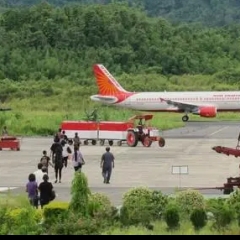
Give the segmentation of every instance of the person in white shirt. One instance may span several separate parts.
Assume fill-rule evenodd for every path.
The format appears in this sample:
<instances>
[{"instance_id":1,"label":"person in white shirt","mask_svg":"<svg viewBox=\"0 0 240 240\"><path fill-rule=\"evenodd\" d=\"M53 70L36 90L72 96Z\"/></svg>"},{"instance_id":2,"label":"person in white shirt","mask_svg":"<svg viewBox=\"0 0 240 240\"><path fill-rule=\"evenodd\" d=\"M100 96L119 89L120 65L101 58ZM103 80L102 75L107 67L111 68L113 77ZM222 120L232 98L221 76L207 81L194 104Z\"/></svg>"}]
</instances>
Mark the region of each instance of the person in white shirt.
<instances>
[{"instance_id":1,"label":"person in white shirt","mask_svg":"<svg viewBox=\"0 0 240 240\"><path fill-rule=\"evenodd\" d=\"M74 151L72 155L72 162L75 172L80 171L81 171L82 167L83 164L84 166L85 162L85 161L82 154L79 150L79 146L75 145L74 147Z\"/></svg>"},{"instance_id":2,"label":"person in white shirt","mask_svg":"<svg viewBox=\"0 0 240 240\"><path fill-rule=\"evenodd\" d=\"M67 166L68 160L70 155L72 152L70 147L68 143L67 142L66 143L64 139L63 141L62 139L61 144L63 148L63 154L62 152L63 156L63 163L66 168Z\"/></svg>"},{"instance_id":3,"label":"person in white shirt","mask_svg":"<svg viewBox=\"0 0 240 240\"><path fill-rule=\"evenodd\" d=\"M37 185L39 186L42 181L43 183L43 176L48 173L44 173L42 170L43 166L40 162L38 165L38 170L34 172L34 174L36 178Z\"/></svg>"}]
</instances>

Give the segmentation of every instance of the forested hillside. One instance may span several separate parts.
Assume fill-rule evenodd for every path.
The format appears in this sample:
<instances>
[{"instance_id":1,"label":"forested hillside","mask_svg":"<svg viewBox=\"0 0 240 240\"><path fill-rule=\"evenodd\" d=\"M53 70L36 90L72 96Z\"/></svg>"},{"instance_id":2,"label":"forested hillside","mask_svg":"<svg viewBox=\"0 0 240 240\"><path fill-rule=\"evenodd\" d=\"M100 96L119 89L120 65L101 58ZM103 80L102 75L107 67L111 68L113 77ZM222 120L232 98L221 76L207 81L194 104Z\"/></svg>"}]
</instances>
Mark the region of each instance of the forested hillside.
<instances>
[{"instance_id":1,"label":"forested hillside","mask_svg":"<svg viewBox=\"0 0 240 240\"><path fill-rule=\"evenodd\" d=\"M189 23L196 22L202 23L209 26L221 26L240 22L240 0L47 0L47 2L60 6L67 4L79 3L88 4L94 3L107 4L111 2L127 2L131 5L137 6L141 6L151 16L160 16L165 18L174 22L185 22ZM43 0L0 0L0 5L5 6L10 6L31 5L40 3Z\"/></svg>"},{"instance_id":2,"label":"forested hillside","mask_svg":"<svg viewBox=\"0 0 240 240\"><path fill-rule=\"evenodd\" d=\"M154 72L167 75L195 74L199 73L210 74L232 68L240 67L240 28L236 26L214 29L184 25L174 26L165 20L158 18L149 18L143 13L127 6L116 4L56 8L48 4L41 4L30 8L8 10L2 15L0 25L0 79L6 78L14 80L67 78L73 80L86 78L92 76L91 67L95 62L101 62L117 74L124 72L133 73ZM82 80L82 84L87 84Z\"/></svg>"}]
</instances>

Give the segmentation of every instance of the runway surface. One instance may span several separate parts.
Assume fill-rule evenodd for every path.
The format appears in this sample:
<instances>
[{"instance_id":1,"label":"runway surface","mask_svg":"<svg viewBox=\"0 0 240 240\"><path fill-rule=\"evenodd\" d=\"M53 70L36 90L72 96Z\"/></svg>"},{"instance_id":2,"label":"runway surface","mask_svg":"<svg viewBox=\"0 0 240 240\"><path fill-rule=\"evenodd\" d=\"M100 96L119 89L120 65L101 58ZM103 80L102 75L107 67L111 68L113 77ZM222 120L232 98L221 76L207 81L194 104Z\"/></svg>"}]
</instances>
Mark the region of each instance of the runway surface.
<instances>
[{"instance_id":1,"label":"runway surface","mask_svg":"<svg viewBox=\"0 0 240 240\"><path fill-rule=\"evenodd\" d=\"M218 154L210 148L218 145L232 147L236 146L240 128L240 124L236 122L188 122L186 127L167 131L163 133L166 140L166 147L160 148L155 143L149 148L145 148L140 144L135 148L130 148L125 145L120 147L116 146L110 147L116 158L116 167L114 170L110 185L103 184L100 166L100 158L106 147L98 146L82 146L82 151L86 160L86 164L83 169L84 173L88 176L89 185L92 191L106 193L115 205L121 204L122 195L131 188L138 186L146 186L163 191L163 193L169 194L173 193L179 187L184 188L213 187L222 186L228 176L234 177L239 175L239 167L240 159L234 157ZM13 193L25 193L25 187L29 173L34 172L40 159L43 150L49 150L52 143L52 138L33 137L35 138L23 138L21 142L21 152L5 150L0 152L0 191L5 192L8 187L15 188L10 191ZM70 188L72 179L74 173L70 161L68 168L63 169L63 174L62 183L54 184L59 200L70 201ZM172 169L178 169L177 166L184 166L189 169L186 175L172 174ZM221 196L223 194L218 190L204 190L203 193L207 195ZM50 180L54 183L54 174L53 169L50 169Z\"/></svg>"}]
</instances>

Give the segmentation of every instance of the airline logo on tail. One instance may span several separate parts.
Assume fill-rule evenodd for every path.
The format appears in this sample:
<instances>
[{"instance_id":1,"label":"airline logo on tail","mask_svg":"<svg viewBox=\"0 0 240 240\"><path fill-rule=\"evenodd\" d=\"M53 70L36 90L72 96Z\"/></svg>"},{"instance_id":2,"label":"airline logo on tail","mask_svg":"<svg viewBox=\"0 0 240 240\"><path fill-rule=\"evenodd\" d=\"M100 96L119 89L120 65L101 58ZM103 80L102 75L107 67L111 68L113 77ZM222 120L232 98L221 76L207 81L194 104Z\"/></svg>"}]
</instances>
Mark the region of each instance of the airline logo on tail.
<instances>
[{"instance_id":1,"label":"airline logo on tail","mask_svg":"<svg viewBox=\"0 0 240 240\"><path fill-rule=\"evenodd\" d=\"M90 98L95 101L99 101L109 103L117 103L121 102L127 98L128 97L132 95L133 94L129 92L124 89L109 72L104 66L100 64L96 64L93 68L94 73L96 80L96 81L98 88L98 95L94 95Z\"/></svg>"}]
</instances>

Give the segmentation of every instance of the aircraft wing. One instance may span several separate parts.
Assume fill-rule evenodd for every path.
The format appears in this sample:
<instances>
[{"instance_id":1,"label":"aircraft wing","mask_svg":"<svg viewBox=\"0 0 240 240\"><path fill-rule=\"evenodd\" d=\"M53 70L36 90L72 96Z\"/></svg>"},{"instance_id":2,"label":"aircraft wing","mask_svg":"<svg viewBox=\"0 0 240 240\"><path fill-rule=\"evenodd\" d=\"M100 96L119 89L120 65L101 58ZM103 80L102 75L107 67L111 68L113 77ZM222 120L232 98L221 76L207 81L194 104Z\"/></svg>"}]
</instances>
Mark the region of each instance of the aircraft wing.
<instances>
[{"instance_id":1,"label":"aircraft wing","mask_svg":"<svg viewBox=\"0 0 240 240\"><path fill-rule=\"evenodd\" d=\"M199 108L200 107L201 107L200 105L196 105L194 104L181 102L177 101L173 101L168 99L165 99L161 98L161 101L163 101L170 105L174 106L175 107L179 108L179 110L182 110L192 112L197 112Z\"/></svg>"}]
</instances>

